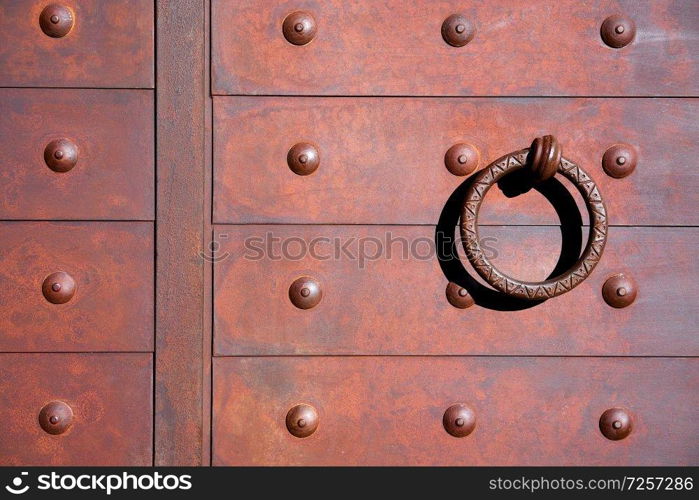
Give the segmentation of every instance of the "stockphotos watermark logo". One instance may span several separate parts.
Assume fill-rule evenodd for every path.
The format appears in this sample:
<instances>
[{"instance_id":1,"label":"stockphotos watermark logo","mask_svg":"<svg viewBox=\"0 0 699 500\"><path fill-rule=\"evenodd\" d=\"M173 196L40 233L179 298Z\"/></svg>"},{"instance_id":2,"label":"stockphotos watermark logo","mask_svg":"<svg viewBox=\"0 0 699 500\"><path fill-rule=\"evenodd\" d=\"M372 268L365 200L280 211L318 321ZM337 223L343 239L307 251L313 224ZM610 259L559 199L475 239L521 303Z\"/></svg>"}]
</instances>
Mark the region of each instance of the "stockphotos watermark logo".
<instances>
[{"instance_id":1,"label":"stockphotos watermark logo","mask_svg":"<svg viewBox=\"0 0 699 500\"><path fill-rule=\"evenodd\" d=\"M55 472L48 474L41 474L36 477L36 484L30 484L29 472L21 472L19 476L14 477L9 484L5 486L6 491L14 495L22 495L31 490L48 491L84 491L101 492L107 495L120 491L161 491L188 490L192 489L192 475L186 475L163 474L156 472L145 474L133 474L125 472L110 474L62 474Z\"/></svg>"},{"instance_id":2,"label":"stockphotos watermark logo","mask_svg":"<svg viewBox=\"0 0 699 500\"><path fill-rule=\"evenodd\" d=\"M6 485L5 488L7 491L15 495L20 495L25 493L30 489L29 485L24 482L28 475L28 472L21 472L20 475L13 478L10 485Z\"/></svg>"},{"instance_id":3,"label":"stockphotos watermark logo","mask_svg":"<svg viewBox=\"0 0 699 500\"><path fill-rule=\"evenodd\" d=\"M382 232L376 231L369 234L331 234L317 233L310 237L286 234L280 235L270 230L262 234L250 234L244 239L240 241L226 233L219 233L207 246L207 250L199 253L200 258L209 262L218 263L232 258L254 261L353 261L360 270L368 268L372 262L385 260L422 261L459 259L459 252L463 245L461 238L440 231L434 235L418 234L395 234L391 231ZM481 248L488 259L493 260L499 256L496 247L498 239L494 237L483 237L479 240Z\"/></svg>"}]
</instances>

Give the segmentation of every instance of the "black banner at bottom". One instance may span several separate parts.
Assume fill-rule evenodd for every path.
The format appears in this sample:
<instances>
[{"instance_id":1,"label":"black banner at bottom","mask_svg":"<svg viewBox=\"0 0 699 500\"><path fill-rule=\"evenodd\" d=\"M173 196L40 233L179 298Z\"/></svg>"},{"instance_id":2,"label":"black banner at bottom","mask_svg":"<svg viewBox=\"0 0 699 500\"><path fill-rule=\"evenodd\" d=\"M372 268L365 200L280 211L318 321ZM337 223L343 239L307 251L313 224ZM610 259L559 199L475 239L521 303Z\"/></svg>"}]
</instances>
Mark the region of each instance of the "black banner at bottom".
<instances>
[{"instance_id":1,"label":"black banner at bottom","mask_svg":"<svg viewBox=\"0 0 699 500\"><path fill-rule=\"evenodd\" d=\"M0 498L127 498L230 498L278 494L307 498L354 494L363 496L387 492L393 497L403 493L431 498L446 492L453 492L466 497L476 494L502 498L523 496L534 497L559 496L569 494L589 498L636 495L651 499L660 496L696 495L694 485L697 468L633 467L563 467L401 468L384 467L374 468L137 468L57 468L0 468Z\"/></svg>"}]
</instances>

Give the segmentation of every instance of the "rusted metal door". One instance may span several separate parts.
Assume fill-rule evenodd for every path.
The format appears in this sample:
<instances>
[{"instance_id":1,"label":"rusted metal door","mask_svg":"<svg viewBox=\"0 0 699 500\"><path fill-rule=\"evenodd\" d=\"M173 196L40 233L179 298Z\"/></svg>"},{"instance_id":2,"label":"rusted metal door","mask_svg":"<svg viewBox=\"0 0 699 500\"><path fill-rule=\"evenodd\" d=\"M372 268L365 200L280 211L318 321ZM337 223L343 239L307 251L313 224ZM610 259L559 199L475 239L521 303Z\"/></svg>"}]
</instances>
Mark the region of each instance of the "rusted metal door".
<instances>
[{"instance_id":1,"label":"rusted metal door","mask_svg":"<svg viewBox=\"0 0 699 500\"><path fill-rule=\"evenodd\" d=\"M559 0L467 2L213 0L211 4L212 171L213 363L212 462L217 465L303 464L658 465L696 464L698 428L695 417L697 372L695 249L697 244L697 96L699 12L692 1Z\"/></svg>"},{"instance_id":2,"label":"rusted metal door","mask_svg":"<svg viewBox=\"0 0 699 500\"><path fill-rule=\"evenodd\" d=\"M68 0L55 2L20 0L0 3L0 145L4 154L0 172L0 281L3 291L0 301L0 413L5 429L0 435L0 465L149 465L153 464L154 236L155 196L154 87L154 0Z\"/></svg>"},{"instance_id":3,"label":"rusted metal door","mask_svg":"<svg viewBox=\"0 0 699 500\"><path fill-rule=\"evenodd\" d=\"M0 358L0 464L7 465L698 465L697 281L699 128L697 124L699 10L693 0L495 0L490 2L374 0L70 0L51 2L22 0L0 3L0 138L5 160L0 171Z\"/></svg>"}]
</instances>

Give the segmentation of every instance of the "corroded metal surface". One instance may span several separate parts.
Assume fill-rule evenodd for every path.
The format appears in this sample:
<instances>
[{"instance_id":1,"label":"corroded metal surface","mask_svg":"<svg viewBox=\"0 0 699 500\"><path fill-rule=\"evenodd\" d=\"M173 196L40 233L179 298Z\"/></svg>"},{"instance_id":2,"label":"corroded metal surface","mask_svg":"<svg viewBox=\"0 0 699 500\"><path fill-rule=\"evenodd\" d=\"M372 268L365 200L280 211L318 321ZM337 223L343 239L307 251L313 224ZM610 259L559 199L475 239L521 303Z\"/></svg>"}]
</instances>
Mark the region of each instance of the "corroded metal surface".
<instances>
[{"instance_id":1,"label":"corroded metal surface","mask_svg":"<svg viewBox=\"0 0 699 500\"><path fill-rule=\"evenodd\" d=\"M0 464L6 466L27 466L36 465L53 466L82 465L147 466L152 464L152 354L0 354L0 420L4 423L0 436ZM49 424L52 416L62 432L47 432L41 426ZM57 404L69 405L70 413L64 407L60 413L50 408ZM64 425L70 416L70 426Z\"/></svg>"},{"instance_id":2,"label":"corroded metal surface","mask_svg":"<svg viewBox=\"0 0 699 500\"><path fill-rule=\"evenodd\" d=\"M157 128L157 225L156 328L155 465L199 465L208 463L208 430L206 423L207 383L204 376L209 364L210 338L204 327L205 297L209 296L204 283L204 224L210 212L205 213L206 120L205 52L207 3L200 0L157 0L158 37Z\"/></svg>"},{"instance_id":3,"label":"corroded metal surface","mask_svg":"<svg viewBox=\"0 0 699 500\"><path fill-rule=\"evenodd\" d=\"M92 0L67 0L55 3L64 6L58 22L53 24L50 17L61 12L43 12L49 2L41 0L13 1L0 2L0 86L45 87L153 88L154 83L154 17L153 0L124 0L114 1ZM72 14L72 23L66 14L66 10Z\"/></svg>"},{"instance_id":4,"label":"corroded metal surface","mask_svg":"<svg viewBox=\"0 0 699 500\"><path fill-rule=\"evenodd\" d=\"M212 77L214 94L328 95L519 95L523 96L542 95L666 95L689 96L699 94L699 71L694 56L699 50L696 4L693 0L514 0L467 2L457 0L408 2L404 0L364 1L328 0L299 4L282 0L219 0L212 3ZM288 14L302 7L314 17L319 32L311 44L300 46L289 44L282 34L282 22ZM639 27L632 43L620 49L611 48L603 41L600 30L606 17L620 13ZM463 48L446 44L441 33L444 19L455 13L462 13L475 28L475 36Z\"/></svg>"},{"instance_id":5,"label":"corroded metal surface","mask_svg":"<svg viewBox=\"0 0 699 500\"><path fill-rule=\"evenodd\" d=\"M0 303L0 351L150 351L153 347L153 274L154 270L153 223L143 222L0 222L0 287L3 291ZM58 279L44 284L46 277L56 272L66 272L74 282L69 300L62 294L70 283ZM54 284L62 284L61 289L48 291ZM44 296L55 297L54 304Z\"/></svg>"},{"instance_id":6,"label":"corroded metal surface","mask_svg":"<svg viewBox=\"0 0 699 500\"><path fill-rule=\"evenodd\" d=\"M683 358L666 359L630 358L504 358L340 357L272 358L215 358L214 367L213 464L218 465L639 465L693 465L699 461L697 417L699 360ZM300 440L288 432L285 423L286 410L300 400L315 407L321 423L312 435ZM478 418L475 428L467 437L456 439L444 431L443 420L446 407L465 400ZM600 417L605 410L623 406L634 413L633 431L624 439L611 442L600 431Z\"/></svg>"},{"instance_id":7,"label":"corroded metal surface","mask_svg":"<svg viewBox=\"0 0 699 500\"><path fill-rule=\"evenodd\" d=\"M699 228L610 227L607 248L594 273L573 292L542 303L528 301L525 308L482 284L455 242L462 260L446 259L454 254L437 250L447 245L435 245L435 227L393 226L217 226L216 241L221 243L214 266L214 351L220 355L317 354L372 354L699 355L699 337L695 334L699 311L689 305L688 297L699 296L699 262L692 257L699 242ZM579 229L562 233L559 227L486 227L481 227L482 240L497 267L524 280L541 281L558 266L577 259L584 236ZM633 274L641 290L633 306L620 310L608 306L602 298L602 287L607 278L622 271ZM288 294L291 282L307 274L322 283L323 300L312 309L300 310L291 303ZM449 280L467 289L477 304L465 309L454 308L444 293ZM577 248L569 248L577 233Z\"/></svg>"},{"instance_id":8,"label":"corroded metal surface","mask_svg":"<svg viewBox=\"0 0 699 500\"><path fill-rule=\"evenodd\" d=\"M536 137L547 133L565 138L565 155L580 164L596 181L605 198L611 225L699 225L699 212L695 209L699 187L699 173L694 162L699 155L699 100L665 99L508 99L333 98L227 97L214 99L214 222L222 223L435 224L448 199L467 179L452 175L445 167L445 154L455 143L468 142L479 150L482 167L508 151L518 151ZM534 191L525 196L511 197L499 188L490 193L480 221L485 224L559 224L559 218L545 197ZM633 174L619 181L604 174L601 160L608 147L621 142L633 145L638 150L638 165ZM321 156L321 165L312 175L298 176L287 167L287 152L299 140L316 144Z\"/></svg>"},{"instance_id":9,"label":"corroded metal surface","mask_svg":"<svg viewBox=\"0 0 699 500\"><path fill-rule=\"evenodd\" d=\"M145 90L84 90L0 89L0 147L3 152L3 167L0 171L0 219L97 219L152 220L154 216L154 147L153 93ZM62 153L61 161L46 163L46 151L48 144L61 139L69 139L78 149L75 164L68 162L69 148L50 148L53 155L59 149Z\"/></svg>"}]
</instances>

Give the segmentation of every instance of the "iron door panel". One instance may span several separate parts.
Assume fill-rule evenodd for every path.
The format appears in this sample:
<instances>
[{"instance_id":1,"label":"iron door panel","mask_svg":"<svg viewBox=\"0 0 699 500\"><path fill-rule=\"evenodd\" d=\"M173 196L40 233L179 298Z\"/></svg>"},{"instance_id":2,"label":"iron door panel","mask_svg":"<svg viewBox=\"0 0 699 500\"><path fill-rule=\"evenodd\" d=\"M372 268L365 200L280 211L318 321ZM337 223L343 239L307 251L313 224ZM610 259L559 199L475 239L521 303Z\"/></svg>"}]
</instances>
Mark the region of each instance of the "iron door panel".
<instances>
[{"instance_id":1,"label":"iron door panel","mask_svg":"<svg viewBox=\"0 0 699 500\"><path fill-rule=\"evenodd\" d=\"M153 0L122 0L118 1L88 0L66 0L62 2L52 2L32 0L2 2L0 6L0 66L3 70L0 76L0 86L14 87L85 87L120 88L154 88L154 9ZM72 29L62 36L49 36L43 30L40 20L45 7L58 3L70 10L68 17L72 17Z\"/></svg>"},{"instance_id":2,"label":"iron door panel","mask_svg":"<svg viewBox=\"0 0 699 500\"><path fill-rule=\"evenodd\" d=\"M699 131L695 117L699 111L696 99L455 99L223 97L214 99L214 222L224 223L436 224L446 203L468 177L452 175L445 166L445 154L455 143L470 143L480 153L479 169L506 153L528 147L533 138L550 133L558 137L566 157L580 164L596 181L607 204L611 225L699 225L696 209L699 177L694 159L699 155ZM512 198L500 189L492 189L481 215L482 224L559 224L559 217L550 202L538 192ZM613 178L606 174L601 161L606 150L618 143L626 143L637 152L637 168L625 178ZM297 175L287 164L287 154L296 143L313 143L319 154L319 166L309 175ZM549 182L549 189L558 186L557 180Z\"/></svg>"},{"instance_id":3,"label":"iron door panel","mask_svg":"<svg viewBox=\"0 0 699 500\"><path fill-rule=\"evenodd\" d=\"M153 223L143 222L1 222L0 227L0 285L4 291L0 307L0 351L20 352L25 351L149 351L153 350L154 304ZM72 283L72 294L62 304L60 294L66 291L65 283L57 279L58 291L45 290L44 286L53 287L54 283L48 278L55 273L67 273ZM57 303L49 300L59 299Z\"/></svg>"},{"instance_id":4,"label":"iron door panel","mask_svg":"<svg viewBox=\"0 0 699 500\"><path fill-rule=\"evenodd\" d=\"M118 354L0 354L0 416L5 424L0 439L0 464L6 466L152 466L153 371L151 354L122 353ZM71 425L50 433L45 430L41 419L42 409L55 401L68 406L72 414Z\"/></svg>"},{"instance_id":5,"label":"iron door panel","mask_svg":"<svg viewBox=\"0 0 699 500\"><path fill-rule=\"evenodd\" d=\"M432 2L325 0L321 2L290 2L279 0L213 0L212 5L212 85L214 94L322 95L361 95L500 96L507 95L690 96L697 95L697 67L691 56L699 52L697 7L692 0L535 0L531 1L505 0L466 3L455 0ZM601 26L607 17L619 14L636 25L634 41L622 48L611 48L601 39ZM282 26L288 15L302 10L314 18L317 33L308 44L298 46L286 41ZM445 43L441 33L443 23L451 14L462 14L475 30L475 36L466 46L455 47Z\"/></svg>"},{"instance_id":6,"label":"iron door panel","mask_svg":"<svg viewBox=\"0 0 699 500\"><path fill-rule=\"evenodd\" d=\"M130 90L70 90L2 89L0 93L0 106L4 109L0 119L0 144L5 154L4 167L0 173L0 219L91 219L154 220L154 104L152 91ZM56 171L50 168L45 153L53 142L67 139L76 147L76 158L69 171Z\"/></svg>"},{"instance_id":7,"label":"iron door panel","mask_svg":"<svg viewBox=\"0 0 699 500\"><path fill-rule=\"evenodd\" d=\"M335 357L283 358L214 358L213 439L213 465L588 465L693 465L699 461L697 411L697 360L686 358L514 358ZM469 436L457 438L445 433L443 415L449 406L461 403L469 406L475 415L475 427ZM608 440L600 431L600 415L613 407L622 407L631 414L632 431L624 440ZM284 421L289 409L300 403L314 407L318 415L316 431L301 439L289 433Z\"/></svg>"},{"instance_id":8,"label":"iron door panel","mask_svg":"<svg viewBox=\"0 0 699 500\"><path fill-rule=\"evenodd\" d=\"M574 290L541 303L510 303L503 294L483 292L484 285L463 255L460 243L455 246L460 260L454 260L452 251L442 252L446 245L434 242L437 230L434 226L245 226L216 226L214 262L214 354L219 355L401 355L572 355L697 356L699 349L696 327L699 319L691 298L699 296L695 250L699 244L699 228L610 227L607 248L593 274ZM542 281L561 261L579 256L580 246L562 258L561 228L549 226L481 226L481 239L494 264L506 274L525 280ZM625 273L637 281L638 297L630 306L618 309L605 304L601 290L606 279L618 273ZM306 275L318 281L322 297L316 306L301 310L289 300L292 282ZM478 303L468 309L457 309L448 302L445 292L449 280L466 287Z\"/></svg>"}]
</instances>

